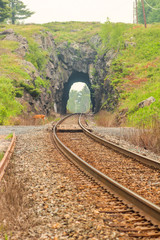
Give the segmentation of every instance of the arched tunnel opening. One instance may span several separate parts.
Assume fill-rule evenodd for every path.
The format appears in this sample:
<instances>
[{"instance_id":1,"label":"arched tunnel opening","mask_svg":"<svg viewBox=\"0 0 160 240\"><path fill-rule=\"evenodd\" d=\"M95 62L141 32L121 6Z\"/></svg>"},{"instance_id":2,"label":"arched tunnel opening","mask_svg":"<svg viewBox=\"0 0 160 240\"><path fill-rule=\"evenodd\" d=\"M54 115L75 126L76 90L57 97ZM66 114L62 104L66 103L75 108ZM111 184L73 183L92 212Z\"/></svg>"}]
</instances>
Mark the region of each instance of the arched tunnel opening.
<instances>
[{"instance_id":1,"label":"arched tunnel opening","mask_svg":"<svg viewBox=\"0 0 160 240\"><path fill-rule=\"evenodd\" d=\"M91 104L90 104L92 112L93 111L95 104L93 93L91 86L90 80L89 79L89 75L86 73L78 72L76 71L72 73L68 80L69 81L65 83L64 86L62 100L62 105L61 112L62 114L66 114L67 112L67 105L69 98L69 94L71 87L74 83L79 83L77 82L85 83L87 86L90 92L90 100Z\"/></svg>"},{"instance_id":2,"label":"arched tunnel opening","mask_svg":"<svg viewBox=\"0 0 160 240\"><path fill-rule=\"evenodd\" d=\"M85 113L90 111L91 107L91 102L90 91L86 84L81 82L77 82L72 85L69 92L69 98L67 104L67 113Z\"/></svg>"}]
</instances>

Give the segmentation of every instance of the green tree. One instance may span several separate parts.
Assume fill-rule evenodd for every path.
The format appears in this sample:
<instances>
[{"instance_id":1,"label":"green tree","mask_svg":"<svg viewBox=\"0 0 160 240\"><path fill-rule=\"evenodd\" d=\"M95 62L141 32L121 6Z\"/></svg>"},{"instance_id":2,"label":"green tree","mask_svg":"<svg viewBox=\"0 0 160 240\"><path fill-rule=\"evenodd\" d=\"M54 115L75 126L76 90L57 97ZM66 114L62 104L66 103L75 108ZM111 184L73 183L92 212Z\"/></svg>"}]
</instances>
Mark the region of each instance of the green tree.
<instances>
[{"instance_id":1,"label":"green tree","mask_svg":"<svg viewBox=\"0 0 160 240\"><path fill-rule=\"evenodd\" d=\"M90 107L90 92L87 86L85 85L81 91L71 90L69 94L69 98L67 106L67 108L70 112L75 113L85 112L89 111Z\"/></svg>"},{"instance_id":2,"label":"green tree","mask_svg":"<svg viewBox=\"0 0 160 240\"><path fill-rule=\"evenodd\" d=\"M0 0L0 22L2 22L7 18L10 16L10 9L8 0Z\"/></svg>"},{"instance_id":3,"label":"green tree","mask_svg":"<svg viewBox=\"0 0 160 240\"><path fill-rule=\"evenodd\" d=\"M74 90L71 90L69 94L69 100L68 101L67 108L70 112L75 113L77 109L76 110L77 105L78 91Z\"/></svg>"},{"instance_id":4,"label":"green tree","mask_svg":"<svg viewBox=\"0 0 160 240\"><path fill-rule=\"evenodd\" d=\"M18 0L9 0L11 9L11 17L10 17L12 24L15 24L16 22L16 20L20 20L25 19L29 17L35 13L31 11L30 11L22 1Z\"/></svg>"},{"instance_id":5,"label":"green tree","mask_svg":"<svg viewBox=\"0 0 160 240\"><path fill-rule=\"evenodd\" d=\"M89 111L90 107L90 92L87 86L85 85L82 90L82 91L79 92L79 97L78 95L79 102L78 100L79 104L79 112L85 112Z\"/></svg>"},{"instance_id":6,"label":"green tree","mask_svg":"<svg viewBox=\"0 0 160 240\"><path fill-rule=\"evenodd\" d=\"M160 22L160 1L158 0L148 0L144 1L145 12L146 18L147 23L150 24L156 22ZM138 3L138 19L139 23L144 24L143 11L142 7L141 0L139 0Z\"/></svg>"}]
</instances>

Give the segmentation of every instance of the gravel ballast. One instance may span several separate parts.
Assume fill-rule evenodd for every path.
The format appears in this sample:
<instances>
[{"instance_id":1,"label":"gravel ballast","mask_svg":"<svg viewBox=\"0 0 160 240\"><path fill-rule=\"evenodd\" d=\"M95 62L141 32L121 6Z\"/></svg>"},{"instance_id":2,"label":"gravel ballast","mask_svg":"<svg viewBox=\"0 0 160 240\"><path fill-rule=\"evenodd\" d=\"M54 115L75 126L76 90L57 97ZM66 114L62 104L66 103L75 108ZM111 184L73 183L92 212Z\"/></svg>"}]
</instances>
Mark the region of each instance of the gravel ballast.
<instances>
[{"instance_id":1,"label":"gravel ballast","mask_svg":"<svg viewBox=\"0 0 160 240\"><path fill-rule=\"evenodd\" d=\"M109 226L111 220L106 218L103 213L99 212L96 207L97 197L91 197L91 191L94 191L92 184L88 182L84 183L81 177L73 173L72 167L57 150L51 141L49 132L44 129L49 127L37 127L36 131L29 127L26 127L26 131L21 134L18 129L16 145L12 161L9 165L7 173L1 183L0 207L1 214L0 221L1 228L0 233L0 240L6 239L6 235L10 240L31 240L84 239L90 239L94 240L105 239L126 239L116 229ZM9 186L11 181L15 183L13 186ZM7 193L7 186L9 190ZM106 219L108 224L106 224Z\"/></svg>"},{"instance_id":2,"label":"gravel ballast","mask_svg":"<svg viewBox=\"0 0 160 240\"><path fill-rule=\"evenodd\" d=\"M49 132L46 130L51 129L51 125L43 126L28 126L0 127L0 135L7 135L14 131L17 137L15 151L12 159L4 178L0 184L0 240L6 239L6 235L10 240L37 240L86 239L92 240L115 239L134 239L128 237L126 233L119 233L115 228L110 226L114 220L97 209L97 202L101 202L101 192L92 197L90 193L97 192L96 188L94 189L93 185L85 179L74 172L73 167L57 150L51 141ZM93 130L104 137L109 139L114 142L119 140L123 145L132 146L125 142L125 143L118 137L112 136L104 131L98 130L96 126Z\"/></svg>"}]
</instances>

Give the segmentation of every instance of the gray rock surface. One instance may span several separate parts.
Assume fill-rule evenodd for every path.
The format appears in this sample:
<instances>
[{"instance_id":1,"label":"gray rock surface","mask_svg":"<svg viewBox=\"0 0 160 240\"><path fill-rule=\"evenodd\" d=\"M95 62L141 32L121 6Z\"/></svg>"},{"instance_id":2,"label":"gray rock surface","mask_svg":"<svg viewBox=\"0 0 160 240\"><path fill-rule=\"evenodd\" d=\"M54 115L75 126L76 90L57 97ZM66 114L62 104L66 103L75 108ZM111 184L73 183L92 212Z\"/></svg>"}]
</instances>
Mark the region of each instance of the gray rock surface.
<instances>
[{"instance_id":1,"label":"gray rock surface","mask_svg":"<svg viewBox=\"0 0 160 240\"><path fill-rule=\"evenodd\" d=\"M35 81L38 76L45 77L47 78L50 84L49 88L43 87L40 88L41 92L38 97L33 97L30 93L26 91L23 97L23 102L20 98L19 101L23 104L28 104L28 112L42 113L46 115L50 115L54 111L62 114L66 113L66 107L69 96L69 91L72 84L79 81L86 83L89 88L91 93L92 111L97 112L105 101L105 107L108 110L112 110L117 103L117 94L110 84L110 80L108 79L104 81L109 70L112 59L116 56L113 50L107 51L102 55L99 55L97 49L101 44L100 38L97 34L91 38L89 42L80 43L78 42L71 42L73 43L63 42L57 45L54 40L54 36L48 32L44 32L41 34L34 33L35 42L39 45L39 48L47 52L47 62L45 68L42 72L37 70L32 64L24 60L25 55L29 50L27 39L16 33L11 29L0 33L4 37L2 40L18 41L19 47L14 51L21 56L27 72L31 77L30 83L25 78L24 80L27 84L31 84L36 87Z\"/></svg>"}]
</instances>

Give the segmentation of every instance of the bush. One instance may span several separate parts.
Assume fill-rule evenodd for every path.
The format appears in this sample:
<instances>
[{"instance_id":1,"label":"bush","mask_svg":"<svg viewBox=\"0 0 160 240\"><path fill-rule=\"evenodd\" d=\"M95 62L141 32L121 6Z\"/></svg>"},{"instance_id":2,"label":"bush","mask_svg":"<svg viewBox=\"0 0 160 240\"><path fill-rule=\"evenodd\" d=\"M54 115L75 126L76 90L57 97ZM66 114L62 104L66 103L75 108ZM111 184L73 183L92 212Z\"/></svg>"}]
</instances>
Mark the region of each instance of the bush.
<instances>
[{"instance_id":1,"label":"bush","mask_svg":"<svg viewBox=\"0 0 160 240\"><path fill-rule=\"evenodd\" d=\"M5 124L6 124L10 116L15 116L21 113L22 107L22 105L18 102L15 99L15 90L12 84L12 82L11 80L4 77L0 77L0 125Z\"/></svg>"},{"instance_id":2,"label":"bush","mask_svg":"<svg viewBox=\"0 0 160 240\"><path fill-rule=\"evenodd\" d=\"M32 41L33 42L29 43L29 53L26 53L26 60L31 62L38 70L43 70L47 62L47 52L41 49L38 44Z\"/></svg>"}]
</instances>

